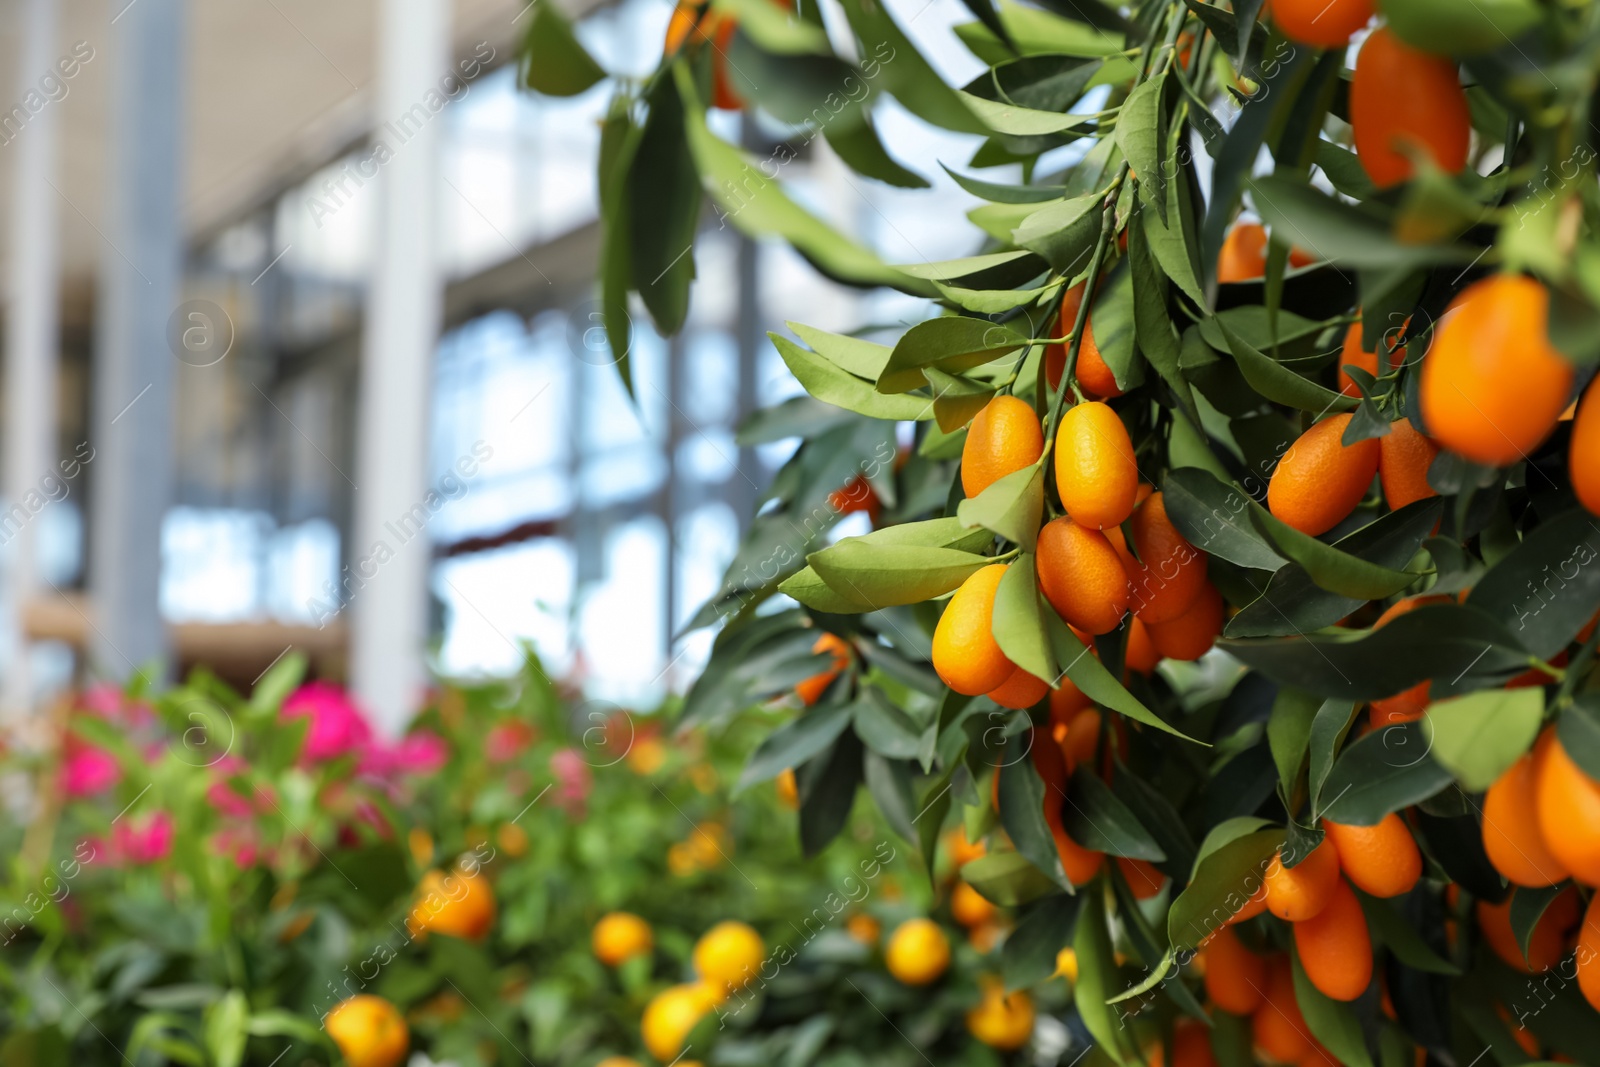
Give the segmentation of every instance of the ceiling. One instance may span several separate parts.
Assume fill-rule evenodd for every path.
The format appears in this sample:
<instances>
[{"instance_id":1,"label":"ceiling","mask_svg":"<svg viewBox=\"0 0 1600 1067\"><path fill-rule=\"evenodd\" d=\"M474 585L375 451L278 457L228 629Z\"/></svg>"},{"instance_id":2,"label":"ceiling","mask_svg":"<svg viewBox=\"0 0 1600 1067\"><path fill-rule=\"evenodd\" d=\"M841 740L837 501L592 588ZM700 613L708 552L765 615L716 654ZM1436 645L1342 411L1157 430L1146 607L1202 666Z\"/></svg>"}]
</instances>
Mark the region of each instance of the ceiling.
<instances>
[{"instance_id":1,"label":"ceiling","mask_svg":"<svg viewBox=\"0 0 1600 1067\"><path fill-rule=\"evenodd\" d=\"M349 147L372 126L379 3L375 0L188 0L188 36L183 49L187 75L183 207L188 235L202 235L257 205ZM54 107L61 136L55 184L64 200L61 211L63 274L69 291L88 283L105 248L99 232L107 194L107 93L114 56L112 20L127 0L60 0L59 54L65 56L81 41L94 51ZM454 52L464 58L482 41L495 48L496 63L511 59L526 25L526 0L453 0ZM19 55L24 0L0 0L0 111L7 111L23 97ZM0 271L9 250L10 198L16 143L0 147Z\"/></svg>"}]
</instances>

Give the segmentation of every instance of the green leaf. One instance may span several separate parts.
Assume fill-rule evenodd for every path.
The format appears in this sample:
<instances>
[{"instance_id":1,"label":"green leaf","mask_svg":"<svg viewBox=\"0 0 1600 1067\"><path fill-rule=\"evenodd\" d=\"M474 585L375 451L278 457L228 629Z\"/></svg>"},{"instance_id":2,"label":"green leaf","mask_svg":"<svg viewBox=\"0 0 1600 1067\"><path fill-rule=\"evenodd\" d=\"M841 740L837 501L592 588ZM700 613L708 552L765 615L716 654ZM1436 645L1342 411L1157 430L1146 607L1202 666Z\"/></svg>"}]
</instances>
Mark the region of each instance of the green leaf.
<instances>
[{"instance_id":1,"label":"green leaf","mask_svg":"<svg viewBox=\"0 0 1600 1067\"><path fill-rule=\"evenodd\" d=\"M1511 690L1485 690L1431 704L1425 716L1431 735L1433 755L1468 792L1481 792L1494 783L1532 744L1538 732L1544 709L1543 690L1531 687Z\"/></svg>"},{"instance_id":2,"label":"green leaf","mask_svg":"<svg viewBox=\"0 0 1600 1067\"><path fill-rule=\"evenodd\" d=\"M927 122L939 127L963 133L985 133L987 127L965 106L959 93L950 87L921 54L882 5L864 0L844 0L842 7L859 43L863 73L874 77L884 90L894 95L908 111Z\"/></svg>"},{"instance_id":3,"label":"green leaf","mask_svg":"<svg viewBox=\"0 0 1600 1067\"><path fill-rule=\"evenodd\" d=\"M1243 567L1273 572L1283 565L1284 558L1249 520L1251 501L1242 491L1219 480L1208 471L1193 467L1170 470L1162 485L1165 509L1174 526L1195 547Z\"/></svg>"},{"instance_id":4,"label":"green leaf","mask_svg":"<svg viewBox=\"0 0 1600 1067\"><path fill-rule=\"evenodd\" d=\"M1578 766L1592 778L1600 779L1600 695L1592 692L1578 695L1572 704L1563 711L1557 721L1557 736L1563 748Z\"/></svg>"},{"instance_id":5,"label":"green leaf","mask_svg":"<svg viewBox=\"0 0 1600 1067\"><path fill-rule=\"evenodd\" d=\"M993 610L992 631L1001 650L1014 664L1038 678L1049 681L1059 677L1059 669L1046 633L1033 555L1026 552L1008 567L997 589Z\"/></svg>"},{"instance_id":6,"label":"green leaf","mask_svg":"<svg viewBox=\"0 0 1600 1067\"><path fill-rule=\"evenodd\" d=\"M567 97L579 95L608 76L577 39L570 22L557 6L547 4L534 7L521 58L522 82L530 89L548 96Z\"/></svg>"},{"instance_id":7,"label":"green leaf","mask_svg":"<svg viewBox=\"0 0 1600 1067\"><path fill-rule=\"evenodd\" d=\"M852 375L874 382L886 366L892 350L890 346L879 344L854 337L832 333L791 321L784 324L815 352Z\"/></svg>"},{"instance_id":8,"label":"green leaf","mask_svg":"<svg viewBox=\"0 0 1600 1067\"><path fill-rule=\"evenodd\" d=\"M875 608L918 603L953 591L972 574L993 562L989 557L943 548L875 543L861 538L846 538L827 548L807 556L807 562L825 583L842 595Z\"/></svg>"},{"instance_id":9,"label":"green leaf","mask_svg":"<svg viewBox=\"0 0 1600 1067\"><path fill-rule=\"evenodd\" d=\"M1499 623L1478 611L1454 604L1430 604L1397 617L1383 627L1369 631L1325 631L1294 638L1225 639L1217 645L1280 684L1297 686L1326 697L1371 700L1393 695L1427 679L1461 687L1457 692L1477 687L1470 681L1514 672L1526 667L1526 655L1516 648L1516 641Z\"/></svg>"},{"instance_id":10,"label":"green leaf","mask_svg":"<svg viewBox=\"0 0 1600 1067\"><path fill-rule=\"evenodd\" d=\"M1413 47L1427 52L1452 56L1466 56L1492 51L1506 45L1537 25L1540 19L1540 7L1532 0L1474 0L1471 4L1459 5L1449 0L1384 0L1384 16L1395 35Z\"/></svg>"},{"instance_id":11,"label":"green leaf","mask_svg":"<svg viewBox=\"0 0 1600 1067\"><path fill-rule=\"evenodd\" d=\"M1282 796L1292 801L1301 770L1305 765L1312 726L1322 702L1314 695L1290 688L1282 688L1275 699L1267 722L1267 735L1270 749L1279 774Z\"/></svg>"},{"instance_id":12,"label":"green leaf","mask_svg":"<svg viewBox=\"0 0 1600 1067\"><path fill-rule=\"evenodd\" d=\"M1246 181L1258 212L1271 230L1286 243L1313 251L1321 259L1350 267L1410 267L1431 264L1471 262L1478 253L1457 244L1403 244L1394 237L1386 223L1366 209L1341 202L1317 190L1304 181L1277 175L1269 175Z\"/></svg>"},{"instance_id":13,"label":"green leaf","mask_svg":"<svg viewBox=\"0 0 1600 1067\"><path fill-rule=\"evenodd\" d=\"M1281 828L1268 828L1244 833L1206 851L1206 841L1189 885L1174 900L1168 915L1169 939L1174 950L1194 949L1219 928L1260 890L1266 868L1283 843L1285 835Z\"/></svg>"},{"instance_id":14,"label":"green leaf","mask_svg":"<svg viewBox=\"0 0 1600 1067\"><path fill-rule=\"evenodd\" d=\"M995 395L995 389L988 383L947 373L935 367L926 367L923 372L934 395L933 408L935 419L942 431L952 433L962 429L982 410Z\"/></svg>"},{"instance_id":15,"label":"green leaf","mask_svg":"<svg viewBox=\"0 0 1600 1067\"><path fill-rule=\"evenodd\" d=\"M717 0L715 7L735 16L740 31L746 34L765 51L782 55L832 55L826 31L822 27L797 16L791 8L759 0Z\"/></svg>"},{"instance_id":16,"label":"green leaf","mask_svg":"<svg viewBox=\"0 0 1600 1067\"><path fill-rule=\"evenodd\" d=\"M1564 512L1534 528L1515 549L1488 569L1467 598L1467 604L1505 621L1522 645L1538 657L1549 660L1569 644L1584 625L1600 611L1600 567L1590 565L1600 556L1600 528L1593 517L1580 508Z\"/></svg>"},{"instance_id":17,"label":"green leaf","mask_svg":"<svg viewBox=\"0 0 1600 1067\"><path fill-rule=\"evenodd\" d=\"M1030 746L1035 743L1053 743L1045 734L1025 729L1007 739L1001 765L997 767L1000 820L1007 834L1020 854L1062 888L1071 892L1072 886L1063 869L1053 834L1044 816L1045 804L1060 801L1046 795L1046 785L1034 767L1029 755Z\"/></svg>"},{"instance_id":18,"label":"green leaf","mask_svg":"<svg viewBox=\"0 0 1600 1067\"><path fill-rule=\"evenodd\" d=\"M1166 166L1162 151L1165 138L1161 122L1161 101L1167 82L1165 74L1137 85L1120 106L1114 133L1116 142L1132 169L1144 198L1164 211L1166 207Z\"/></svg>"},{"instance_id":19,"label":"green leaf","mask_svg":"<svg viewBox=\"0 0 1600 1067\"><path fill-rule=\"evenodd\" d=\"M736 792L776 777L784 771L799 767L832 745L851 723L855 707L850 703L808 709L767 736L746 763L736 787Z\"/></svg>"},{"instance_id":20,"label":"green leaf","mask_svg":"<svg viewBox=\"0 0 1600 1067\"><path fill-rule=\"evenodd\" d=\"M978 552L991 544L992 536L986 531L969 529L953 516L914 523L903 523L876 530L859 538L875 545L906 545L947 548L964 552ZM834 614L855 614L873 610L873 605L861 599L848 590L841 592L828 585L814 569L807 566L781 582L778 589L809 607Z\"/></svg>"},{"instance_id":21,"label":"green leaf","mask_svg":"<svg viewBox=\"0 0 1600 1067\"><path fill-rule=\"evenodd\" d=\"M967 527L982 527L1020 546L1026 551L1031 551L1036 541L1043 509L1043 461L1001 477L982 491L978 496L961 501L957 509L957 518Z\"/></svg>"},{"instance_id":22,"label":"green leaf","mask_svg":"<svg viewBox=\"0 0 1600 1067\"><path fill-rule=\"evenodd\" d=\"M1010 185L990 182L964 175L941 163L946 173L964 190L973 195L992 202L1016 204L1039 203L1059 199L1065 194L1065 187L1048 185Z\"/></svg>"},{"instance_id":23,"label":"green leaf","mask_svg":"<svg viewBox=\"0 0 1600 1067\"><path fill-rule=\"evenodd\" d=\"M1325 800L1319 817L1346 824L1372 827L1388 814L1431 797L1451 783L1450 772L1430 754L1428 733L1418 721L1389 726L1368 734L1346 747L1337 759L1323 788Z\"/></svg>"},{"instance_id":24,"label":"green leaf","mask_svg":"<svg viewBox=\"0 0 1600 1067\"><path fill-rule=\"evenodd\" d=\"M1069 780L1062 820L1070 836L1084 847L1114 855L1151 861L1166 860L1165 853L1133 813L1089 767L1079 766Z\"/></svg>"},{"instance_id":25,"label":"green leaf","mask_svg":"<svg viewBox=\"0 0 1600 1067\"><path fill-rule=\"evenodd\" d=\"M1378 942L1389 948L1396 958L1408 967L1429 973L1454 976L1460 974L1460 969L1439 956L1427 943L1415 927L1395 910L1388 901L1372 897L1357 889L1355 893L1362 906L1370 931Z\"/></svg>"},{"instance_id":26,"label":"green leaf","mask_svg":"<svg viewBox=\"0 0 1600 1067\"><path fill-rule=\"evenodd\" d=\"M662 78L655 83L646 100L649 110L626 178L632 283L663 336L677 333L687 313L690 287L695 277L694 242L702 207L701 177L708 169L706 162L692 152L694 127L704 127L704 118L694 106L685 107L685 101L694 99L692 86L680 96L671 79ZM673 65L682 85L693 86L688 66L679 61ZM690 146L685 146L685 129L689 130Z\"/></svg>"},{"instance_id":27,"label":"green leaf","mask_svg":"<svg viewBox=\"0 0 1600 1067\"><path fill-rule=\"evenodd\" d=\"M1308 739L1308 777L1310 810L1314 812L1318 810L1321 794L1339 749L1342 745L1354 720L1356 708L1354 701L1331 699L1323 702L1313 720Z\"/></svg>"},{"instance_id":28,"label":"green leaf","mask_svg":"<svg viewBox=\"0 0 1600 1067\"><path fill-rule=\"evenodd\" d=\"M1137 212L1154 258L1164 274L1200 308L1209 308L1200 284L1200 271L1196 258L1196 250L1199 245L1186 173L1181 170L1169 176L1165 184L1167 205L1165 215L1141 207Z\"/></svg>"},{"instance_id":29,"label":"green leaf","mask_svg":"<svg viewBox=\"0 0 1600 1067\"><path fill-rule=\"evenodd\" d=\"M237 1067L241 1064L248 1036L247 1027L249 1008L244 992L235 989L230 991L206 1010L204 1018L204 1033L205 1045L216 1067Z\"/></svg>"},{"instance_id":30,"label":"green leaf","mask_svg":"<svg viewBox=\"0 0 1600 1067\"><path fill-rule=\"evenodd\" d=\"M768 334L792 374L812 396L829 404L873 418L914 421L932 418L935 404L927 398L908 395L886 395L878 391L872 383L847 372L834 363L780 335Z\"/></svg>"},{"instance_id":31,"label":"green leaf","mask_svg":"<svg viewBox=\"0 0 1600 1067\"><path fill-rule=\"evenodd\" d=\"M788 197L777 182L766 175L757 162L709 131L703 111L693 106L686 110L679 140L686 134L693 165L709 196L722 207L722 219L752 237L775 235L789 242L826 276L849 284L890 286L919 295L932 296L932 288L884 264L873 251L826 225ZM679 91L687 100L696 98L691 72L680 63L674 69ZM652 171L640 171L639 182L651 181Z\"/></svg>"},{"instance_id":32,"label":"green leaf","mask_svg":"<svg viewBox=\"0 0 1600 1067\"><path fill-rule=\"evenodd\" d=\"M1070 277L1085 269L1102 223L1102 197L1098 192L1053 202L1025 214L1005 232L1004 236L1020 247L1042 256L1055 269Z\"/></svg>"},{"instance_id":33,"label":"green leaf","mask_svg":"<svg viewBox=\"0 0 1600 1067\"><path fill-rule=\"evenodd\" d=\"M1358 400L1333 391L1302 376L1253 347L1232 331L1222 318L1213 320L1226 339L1245 379L1261 395L1272 401L1311 412L1344 411L1354 408Z\"/></svg>"},{"instance_id":34,"label":"green leaf","mask_svg":"<svg viewBox=\"0 0 1600 1067\"><path fill-rule=\"evenodd\" d=\"M1097 705L1188 741L1194 741L1153 712L1128 691L1084 645L1064 622L1052 610L1044 613L1047 628L1057 659L1069 679Z\"/></svg>"},{"instance_id":35,"label":"green leaf","mask_svg":"<svg viewBox=\"0 0 1600 1067\"><path fill-rule=\"evenodd\" d=\"M889 155L869 117L863 114L858 121L849 124L829 123L821 129L828 144L845 164L858 173L897 188L929 188L929 182L919 174L906 168ZM775 5L763 4L769 9Z\"/></svg>"},{"instance_id":36,"label":"green leaf","mask_svg":"<svg viewBox=\"0 0 1600 1067\"><path fill-rule=\"evenodd\" d=\"M1271 514L1267 509L1252 501L1250 505L1251 518L1283 554L1299 564L1319 587L1344 596L1366 600L1386 597L1403 589L1416 581L1417 575L1369 562L1292 528Z\"/></svg>"},{"instance_id":37,"label":"green leaf","mask_svg":"<svg viewBox=\"0 0 1600 1067\"><path fill-rule=\"evenodd\" d=\"M1289 563L1273 574L1263 593L1230 620L1224 632L1229 638L1297 635L1330 626L1367 602L1363 598L1347 597L1319 587L1300 563ZM1436 498L1413 503L1398 511L1388 513L1333 543L1338 550L1382 567L1400 569L1413 558L1438 519L1444 503Z\"/></svg>"},{"instance_id":38,"label":"green leaf","mask_svg":"<svg viewBox=\"0 0 1600 1067\"><path fill-rule=\"evenodd\" d=\"M1030 988L1050 978L1055 973L1057 957L1061 949L1072 946L1081 896L1058 892L1037 901L1023 913L1013 933L1005 939L1001 949L1001 973L1007 990Z\"/></svg>"},{"instance_id":39,"label":"green leaf","mask_svg":"<svg viewBox=\"0 0 1600 1067\"><path fill-rule=\"evenodd\" d=\"M959 316L932 319L919 323L906 332L896 344L877 383L877 390L886 394L904 393L928 384L923 368L936 366L949 373L958 373L980 366L1025 347L1029 340L1011 328L982 319Z\"/></svg>"},{"instance_id":40,"label":"green leaf","mask_svg":"<svg viewBox=\"0 0 1600 1067\"><path fill-rule=\"evenodd\" d=\"M1120 1036L1124 1031L1108 1002L1120 992L1120 982L1102 900L1089 896L1079 908L1074 944L1078 965L1078 978L1073 990L1073 998L1079 1014L1101 1051L1119 1065L1126 1062Z\"/></svg>"},{"instance_id":41,"label":"green leaf","mask_svg":"<svg viewBox=\"0 0 1600 1067\"><path fill-rule=\"evenodd\" d=\"M1138 359L1134 343L1135 324L1132 271L1124 259L1106 274L1097 291L1092 308L1094 339L1103 359L1118 385L1125 392L1131 390L1144 382L1143 362ZM1063 334L1070 327L1062 326Z\"/></svg>"},{"instance_id":42,"label":"green leaf","mask_svg":"<svg viewBox=\"0 0 1600 1067\"><path fill-rule=\"evenodd\" d=\"M909 760L918 756L921 749L923 728L879 689L871 686L864 686L861 697L854 706L854 729L869 750L894 760Z\"/></svg>"},{"instance_id":43,"label":"green leaf","mask_svg":"<svg viewBox=\"0 0 1600 1067\"><path fill-rule=\"evenodd\" d=\"M1017 906L1057 892L1059 887L1053 880L1017 851L994 852L967 863L961 868L960 877L987 899L1003 906Z\"/></svg>"},{"instance_id":44,"label":"green leaf","mask_svg":"<svg viewBox=\"0 0 1600 1067\"><path fill-rule=\"evenodd\" d=\"M1341 1063L1351 1067L1374 1067L1366 1046L1360 1021L1350 1005L1333 1000L1320 992L1306 976L1297 951L1291 951L1291 959L1296 1001L1312 1035Z\"/></svg>"},{"instance_id":45,"label":"green leaf","mask_svg":"<svg viewBox=\"0 0 1600 1067\"><path fill-rule=\"evenodd\" d=\"M998 133L1017 136L1034 136L1057 133L1095 123L1098 119L1092 114L1064 114L1037 110L994 101L963 92L958 95L963 103L992 130Z\"/></svg>"},{"instance_id":46,"label":"green leaf","mask_svg":"<svg viewBox=\"0 0 1600 1067\"><path fill-rule=\"evenodd\" d=\"M288 653L272 665L256 684L250 698L252 710L265 713L280 709L284 700L298 687L304 675L307 663L305 654L297 650Z\"/></svg>"},{"instance_id":47,"label":"green leaf","mask_svg":"<svg viewBox=\"0 0 1600 1067\"><path fill-rule=\"evenodd\" d=\"M1049 287L1030 289L979 290L965 289L934 282L942 300L954 306L980 315L997 315L1039 302L1040 297L1048 291Z\"/></svg>"}]
</instances>

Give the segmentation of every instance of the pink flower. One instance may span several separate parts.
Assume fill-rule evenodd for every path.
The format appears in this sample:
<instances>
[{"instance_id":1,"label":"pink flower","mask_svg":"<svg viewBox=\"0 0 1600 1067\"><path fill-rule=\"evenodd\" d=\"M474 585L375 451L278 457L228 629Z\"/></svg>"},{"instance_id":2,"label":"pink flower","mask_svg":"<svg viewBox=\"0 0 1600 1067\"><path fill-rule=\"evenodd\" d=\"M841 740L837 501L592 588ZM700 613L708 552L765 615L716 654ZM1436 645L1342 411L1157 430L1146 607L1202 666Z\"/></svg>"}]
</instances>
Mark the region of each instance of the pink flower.
<instances>
[{"instance_id":1,"label":"pink flower","mask_svg":"<svg viewBox=\"0 0 1600 1067\"><path fill-rule=\"evenodd\" d=\"M562 748L550 756L550 770L556 778L554 802L572 817L582 813L586 799L592 785L592 777L589 768L577 750L570 748Z\"/></svg>"},{"instance_id":2,"label":"pink flower","mask_svg":"<svg viewBox=\"0 0 1600 1067\"><path fill-rule=\"evenodd\" d=\"M101 749L86 745L69 745L76 750L69 752L63 763L60 772L61 784L68 797L81 798L97 795L117 784L121 778L120 766L111 754Z\"/></svg>"},{"instance_id":3,"label":"pink flower","mask_svg":"<svg viewBox=\"0 0 1600 1067\"><path fill-rule=\"evenodd\" d=\"M362 774L386 779L396 774L427 775L437 771L447 762L449 755L448 745L441 737L425 729L419 729L407 735L391 747L379 742L372 743L362 755L360 770Z\"/></svg>"},{"instance_id":4,"label":"pink flower","mask_svg":"<svg viewBox=\"0 0 1600 1067\"><path fill-rule=\"evenodd\" d=\"M142 865L157 862L170 854L175 830L171 814L165 811L158 811L142 820L130 817L117 823L112 830L111 852L115 861Z\"/></svg>"},{"instance_id":5,"label":"pink flower","mask_svg":"<svg viewBox=\"0 0 1600 1067\"><path fill-rule=\"evenodd\" d=\"M211 836L208 843L209 849L213 854L231 859L240 867L251 867L264 858L253 827L229 827L221 830Z\"/></svg>"},{"instance_id":6,"label":"pink flower","mask_svg":"<svg viewBox=\"0 0 1600 1067\"><path fill-rule=\"evenodd\" d=\"M100 683L89 687L78 695L77 702L79 708L108 721L121 723L127 726L136 728L148 726L156 720L153 709L146 703L127 700L124 693L116 687L108 684Z\"/></svg>"},{"instance_id":7,"label":"pink flower","mask_svg":"<svg viewBox=\"0 0 1600 1067\"><path fill-rule=\"evenodd\" d=\"M372 741L372 730L364 715L341 687L325 682L312 682L296 690L284 703L282 715L286 720L305 716L311 719L301 756L308 762L322 762L365 750Z\"/></svg>"},{"instance_id":8,"label":"pink flower","mask_svg":"<svg viewBox=\"0 0 1600 1067\"><path fill-rule=\"evenodd\" d=\"M500 723L491 728L486 736L484 747L485 754L491 762L501 763L511 761L521 754L536 738L536 730L530 725L520 721L512 720Z\"/></svg>"}]
</instances>

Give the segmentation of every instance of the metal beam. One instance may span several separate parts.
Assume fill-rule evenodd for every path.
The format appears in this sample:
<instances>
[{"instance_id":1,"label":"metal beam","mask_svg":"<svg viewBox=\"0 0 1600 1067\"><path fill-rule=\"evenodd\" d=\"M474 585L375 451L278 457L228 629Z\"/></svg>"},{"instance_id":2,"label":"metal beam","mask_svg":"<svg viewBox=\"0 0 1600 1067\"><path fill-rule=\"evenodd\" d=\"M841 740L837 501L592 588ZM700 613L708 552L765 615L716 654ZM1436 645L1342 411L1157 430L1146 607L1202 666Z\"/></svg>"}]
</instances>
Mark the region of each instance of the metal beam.
<instances>
[{"instance_id":1,"label":"metal beam","mask_svg":"<svg viewBox=\"0 0 1600 1067\"><path fill-rule=\"evenodd\" d=\"M180 192L182 186L183 72L186 68L184 0L109 0L111 83L107 214L100 257L91 467L90 574L96 638L92 644L91 668L118 679L154 662L159 673L168 670L169 647L159 608L162 521L174 494L172 387L177 357L169 342L169 320L177 313L183 246Z\"/></svg>"},{"instance_id":2,"label":"metal beam","mask_svg":"<svg viewBox=\"0 0 1600 1067\"><path fill-rule=\"evenodd\" d=\"M423 685L430 551L428 532L404 520L418 506L426 507L430 376L441 316L442 285L437 252L438 149L441 120L430 103L449 68L449 10L446 0L384 0L381 11L375 153L381 143L388 157L379 169L375 265L369 287L363 335L353 542L349 549L352 626L351 681L356 694L383 729L397 733L416 709Z\"/></svg>"},{"instance_id":3,"label":"metal beam","mask_svg":"<svg viewBox=\"0 0 1600 1067\"><path fill-rule=\"evenodd\" d=\"M57 63L58 12L55 0L27 0L19 70L22 86L18 99L40 105L10 144L13 172L10 272L5 343L4 506L16 521L0 522L0 542L6 549L5 677L0 707L8 716L26 713L34 704L29 647L20 618L39 587L36 512L55 500L61 472L56 469L57 359L59 343L60 263L59 205L52 184L56 170L58 105L38 90L40 77L60 78Z\"/></svg>"}]
</instances>

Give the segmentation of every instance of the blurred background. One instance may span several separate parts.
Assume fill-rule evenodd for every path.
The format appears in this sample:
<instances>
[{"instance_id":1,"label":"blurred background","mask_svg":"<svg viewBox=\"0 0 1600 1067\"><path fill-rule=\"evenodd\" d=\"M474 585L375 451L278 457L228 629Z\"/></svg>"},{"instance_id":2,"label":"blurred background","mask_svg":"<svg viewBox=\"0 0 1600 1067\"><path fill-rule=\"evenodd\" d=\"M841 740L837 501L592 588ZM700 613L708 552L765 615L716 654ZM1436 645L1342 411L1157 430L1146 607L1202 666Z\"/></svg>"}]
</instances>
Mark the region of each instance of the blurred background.
<instances>
[{"instance_id":1,"label":"blurred background","mask_svg":"<svg viewBox=\"0 0 1600 1067\"><path fill-rule=\"evenodd\" d=\"M201 661L246 686L292 645L310 653L316 674L344 682L393 730L416 708L426 665L455 677L513 671L523 641L592 696L646 702L692 679L710 636L673 634L716 589L761 491L793 443L741 448L734 430L749 411L800 391L764 334L790 318L841 331L922 315L910 298L831 285L786 247L754 245L706 215L688 329L666 342L635 314L630 399L592 312L598 231L593 165L608 86L562 101L519 88L518 53L531 6L522 0L264 0L5 0L0 26L0 277L5 283L0 525L0 692L13 715L91 677L119 681L146 664L170 677ZM894 262L934 261L975 251L961 213L974 203L937 164L964 165L978 141L926 127L890 102L878 119L889 150L931 180L931 190L897 190L851 175L816 138L783 171L796 197ZM586 44L608 69L647 73L659 58L669 0L560 1ZM895 15L948 80L962 84L981 69L949 30L970 17L958 0L891 0ZM753 147L779 143L787 132L714 111L719 134Z\"/></svg>"}]
</instances>

